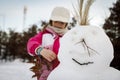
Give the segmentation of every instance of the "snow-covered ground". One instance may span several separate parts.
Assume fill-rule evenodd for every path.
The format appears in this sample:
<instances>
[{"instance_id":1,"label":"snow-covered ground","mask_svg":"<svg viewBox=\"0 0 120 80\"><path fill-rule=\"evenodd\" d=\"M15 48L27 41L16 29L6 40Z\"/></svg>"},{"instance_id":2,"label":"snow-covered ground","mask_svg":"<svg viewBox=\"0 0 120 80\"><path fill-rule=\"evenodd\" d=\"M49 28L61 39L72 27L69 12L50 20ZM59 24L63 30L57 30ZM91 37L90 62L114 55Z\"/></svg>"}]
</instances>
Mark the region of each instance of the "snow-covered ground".
<instances>
[{"instance_id":1,"label":"snow-covered ground","mask_svg":"<svg viewBox=\"0 0 120 80\"><path fill-rule=\"evenodd\" d=\"M18 59L12 62L1 62L0 60L0 80L38 80L36 78L32 78L33 72L32 73L29 69L33 64L28 63L24 63L22 62Z\"/></svg>"}]
</instances>

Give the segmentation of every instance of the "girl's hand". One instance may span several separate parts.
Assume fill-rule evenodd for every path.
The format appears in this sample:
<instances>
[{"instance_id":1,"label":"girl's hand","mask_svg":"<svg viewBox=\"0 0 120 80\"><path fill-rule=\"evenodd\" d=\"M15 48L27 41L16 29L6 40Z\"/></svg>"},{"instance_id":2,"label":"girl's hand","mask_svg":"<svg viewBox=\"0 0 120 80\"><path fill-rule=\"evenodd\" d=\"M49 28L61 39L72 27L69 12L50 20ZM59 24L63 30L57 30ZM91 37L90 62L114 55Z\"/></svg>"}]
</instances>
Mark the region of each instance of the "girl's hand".
<instances>
[{"instance_id":1,"label":"girl's hand","mask_svg":"<svg viewBox=\"0 0 120 80\"><path fill-rule=\"evenodd\" d=\"M47 49L43 49L40 54L41 54L42 58L43 57L50 62L51 62L56 59L57 56L56 55L52 50Z\"/></svg>"}]
</instances>

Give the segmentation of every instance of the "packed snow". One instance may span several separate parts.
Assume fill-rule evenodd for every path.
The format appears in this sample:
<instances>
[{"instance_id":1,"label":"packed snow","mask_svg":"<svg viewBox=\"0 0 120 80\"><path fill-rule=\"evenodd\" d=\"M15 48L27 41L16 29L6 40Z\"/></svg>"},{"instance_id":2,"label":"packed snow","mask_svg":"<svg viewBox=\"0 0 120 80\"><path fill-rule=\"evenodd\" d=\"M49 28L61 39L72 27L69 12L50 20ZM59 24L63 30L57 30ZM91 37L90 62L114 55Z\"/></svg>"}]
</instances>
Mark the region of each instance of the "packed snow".
<instances>
[{"instance_id":1,"label":"packed snow","mask_svg":"<svg viewBox=\"0 0 120 80\"><path fill-rule=\"evenodd\" d=\"M60 62L59 66L53 70L49 76L48 75L48 80L120 80L120 71L109 66L111 61L112 61L114 57L113 55L114 51L113 50L113 46L110 40L102 28L94 26L90 26L91 25L87 26L77 26L69 31L61 38L60 44L60 49L58 54L58 58Z\"/></svg>"},{"instance_id":2,"label":"packed snow","mask_svg":"<svg viewBox=\"0 0 120 80\"><path fill-rule=\"evenodd\" d=\"M16 60L12 62L8 62L0 61L0 80L38 80L36 78L32 78L33 72L32 72L28 69L32 66L34 65L29 63L24 63L19 60L21 59L16 59Z\"/></svg>"}]
</instances>

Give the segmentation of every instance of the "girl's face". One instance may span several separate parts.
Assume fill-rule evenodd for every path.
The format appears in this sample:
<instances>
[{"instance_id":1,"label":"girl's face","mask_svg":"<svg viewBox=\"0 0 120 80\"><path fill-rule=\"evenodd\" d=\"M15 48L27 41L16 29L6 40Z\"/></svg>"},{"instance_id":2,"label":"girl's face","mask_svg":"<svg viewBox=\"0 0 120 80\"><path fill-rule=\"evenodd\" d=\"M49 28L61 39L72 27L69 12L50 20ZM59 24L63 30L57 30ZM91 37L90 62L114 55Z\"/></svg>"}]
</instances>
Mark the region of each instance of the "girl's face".
<instances>
[{"instance_id":1,"label":"girl's face","mask_svg":"<svg viewBox=\"0 0 120 80\"><path fill-rule=\"evenodd\" d=\"M64 29L66 27L67 23L62 22L58 21L52 21L52 26L53 26L57 28Z\"/></svg>"}]
</instances>

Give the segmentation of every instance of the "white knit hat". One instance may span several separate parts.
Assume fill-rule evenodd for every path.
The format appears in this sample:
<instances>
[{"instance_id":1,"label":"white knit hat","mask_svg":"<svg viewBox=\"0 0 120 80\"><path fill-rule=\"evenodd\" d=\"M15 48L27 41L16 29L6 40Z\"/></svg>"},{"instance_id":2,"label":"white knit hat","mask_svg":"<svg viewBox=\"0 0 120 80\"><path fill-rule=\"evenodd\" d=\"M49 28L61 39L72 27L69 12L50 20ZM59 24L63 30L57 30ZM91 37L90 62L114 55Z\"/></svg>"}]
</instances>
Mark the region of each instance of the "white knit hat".
<instances>
[{"instance_id":1,"label":"white knit hat","mask_svg":"<svg viewBox=\"0 0 120 80\"><path fill-rule=\"evenodd\" d=\"M52 12L50 20L56 21L67 22L68 24L70 17L70 15L69 10L63 7L55 7Z\"/></svg>"}]
</instances>

